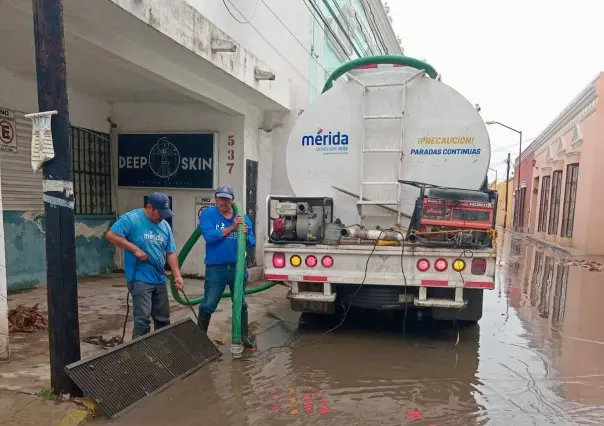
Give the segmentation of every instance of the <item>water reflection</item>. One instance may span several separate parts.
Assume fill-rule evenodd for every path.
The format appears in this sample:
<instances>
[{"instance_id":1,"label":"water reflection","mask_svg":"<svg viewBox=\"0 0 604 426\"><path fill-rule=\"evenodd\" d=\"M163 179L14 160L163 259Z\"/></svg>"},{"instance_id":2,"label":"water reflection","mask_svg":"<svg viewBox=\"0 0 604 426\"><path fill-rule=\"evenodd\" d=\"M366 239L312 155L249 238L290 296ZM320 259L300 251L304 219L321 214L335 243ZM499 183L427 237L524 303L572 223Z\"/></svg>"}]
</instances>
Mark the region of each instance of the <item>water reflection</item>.
<instances>
[{"instance_id":1,"label":"water reflection","mask_svg":"<svg viewBox=\"0 0 604 426\"><path fill-rule=\"evenodd\" d=\"M407 318L404 336L401 316L385 314L354 314L348 318L343 327L312 344L334 325L305 315L300 325L281 321L258 337L260 351L252 358L234 363L227 353L224 360L202 370L141 405L115 423L125 425L318 425L561 425L600 425L604 416L604 274L575 267L549 252L531 246L521 239L505 234L500 237L496 290L485 293L484 315L478 327L459 328L454 324ZM295 339L297 349L266 349ZM294 321L299 317L286 309L277 316Z\"/></svg>"},{"instance_id":2,"label":"water reflection","mask_svg":"<svg viewBox=\"0 0 604 426\"><path fill-rule=\"evenodd\" d=\"M502 284L512 287L524 276L525 272L529 271L529 279L521 282L522 296L515 301L520 322L526 330L526 335L533 344L528 344L532 349L536 349L544 360L548 380L552 383L552 388L566 401L563 405L570 420L576 416L576 424L602 423L596 416L604 414L604 310L601 305L604 300L604 274L600 272L593 272L580 268L548 251L527 248L523 253L530 262L518 262L518 269L511 281Z\"/></svg>"}]
</instances>

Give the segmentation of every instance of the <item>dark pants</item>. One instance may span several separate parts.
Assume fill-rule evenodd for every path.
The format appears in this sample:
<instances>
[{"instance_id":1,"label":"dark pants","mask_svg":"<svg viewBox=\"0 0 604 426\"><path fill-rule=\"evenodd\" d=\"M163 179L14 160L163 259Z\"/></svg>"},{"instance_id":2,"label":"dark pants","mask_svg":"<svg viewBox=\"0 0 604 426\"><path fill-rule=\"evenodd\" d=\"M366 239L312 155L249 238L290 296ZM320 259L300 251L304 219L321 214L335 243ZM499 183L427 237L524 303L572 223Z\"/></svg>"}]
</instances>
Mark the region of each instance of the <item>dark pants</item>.
<instances>
[{"instance_id":1,"label":"dark pants","mask_svg":"<svg viewBox=\"0 0 604 426\"><path fill-rule=\"evenodd\" d=\"M199 313L200 317L208 317L212 315L216 309L224 292L227 284L232 295L233 294L236 268L234 264L229 265L206 265L206 270L204 288L204 297L202 302L199 307ZM242 312L247 312L247 305L245 301L245 295L243 295L242 306ZM247 283L248 273L246 268L244 278L244 290Z\"/></svg>"},{"instance_id":2,"label":"dark pants","mask_svg":"<svg viewBox=\"0 0 604 426\"><path fill-rule=\"evenodd\" d=\"M150 332L150 322L149 318L152 317L154 322L154 329L157 330L170 324L168 293L166 283L156 285L147 283L140 281L135 281L129 288L132 297L134 325L132 337L134 339Z\"/></svg>"}]
</instances>

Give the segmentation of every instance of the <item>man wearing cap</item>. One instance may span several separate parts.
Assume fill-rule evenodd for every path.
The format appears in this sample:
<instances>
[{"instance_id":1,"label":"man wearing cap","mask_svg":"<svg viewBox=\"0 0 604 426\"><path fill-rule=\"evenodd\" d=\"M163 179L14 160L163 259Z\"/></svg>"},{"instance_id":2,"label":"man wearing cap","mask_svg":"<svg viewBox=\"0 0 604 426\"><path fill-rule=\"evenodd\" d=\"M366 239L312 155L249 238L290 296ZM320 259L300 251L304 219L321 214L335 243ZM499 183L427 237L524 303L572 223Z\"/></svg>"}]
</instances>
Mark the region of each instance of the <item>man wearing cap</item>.
<instances>
[{"instance_id":1,"label":"man wearing cap","mask_svg":"<svg viewBox=\"0 0 604 426\"><path fill-rule=\"evenodd\" d=\"M124 268L129 290L132 296L134 325L132 339L147 334L150 330L150 317L153 318L155 331L170 324L168 295L166 283L165 266L167 262L175 278L175 284L178 289L183 289L183 281L177 258L176 248L172 231L168 223L163 219L172 217L173 213L170 209L169 199L166 194L156 192L149 194L146 206L123 214L113 225L107 234L107 240L115 246L124 249Z\"/></svg>"},{"instance_id":2,"label":"man wearing cap","mask_svg":"<svg viewBox=\"0 0 604 426\"><path fill-rule=\"evenodd\" d=\"M233 209L234 191L230 186L221 186L215 193L216 206L204 209L200 217L200 230L206 242L206 251L205 262L206 268L204 294L204 298L199 307L199 324L204 330L208 330L211 316L214 312L224 292L227 284L233 295L237 254L238 225L244 223L243 229L247 236L247 247L255 247L255 240L251 221L246 214L244 218L239 215L235 216ZM242 303L241 324L242 343L247 350L255 350L255 345L248 336L248 311L244 296ZM244 278L244 288L247 282L248 273L246 268Z\"/></svg>"}]
</instances>

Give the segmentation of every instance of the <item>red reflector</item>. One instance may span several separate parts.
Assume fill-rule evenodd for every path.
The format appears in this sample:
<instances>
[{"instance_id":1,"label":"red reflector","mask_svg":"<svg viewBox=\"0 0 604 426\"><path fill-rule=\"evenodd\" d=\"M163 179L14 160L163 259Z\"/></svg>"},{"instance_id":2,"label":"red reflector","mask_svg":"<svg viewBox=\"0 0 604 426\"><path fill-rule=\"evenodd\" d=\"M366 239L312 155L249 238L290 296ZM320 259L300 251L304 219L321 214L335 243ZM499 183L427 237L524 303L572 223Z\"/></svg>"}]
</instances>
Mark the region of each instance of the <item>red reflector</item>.
<instances>
[{"instance_id":1,"label":"red reflector","mask_svg":"<svg viewBox=\"0 0 604 426\"><path fill-rule=\"evenodd\" d=\"M268 280L281 281L289 280L288 275L286 275L270 274L266 274L265 273L264 278Z\"/></svg>"},{"instance_id":2,"label":"red reflector","mask_svg":"<svg viewBox=\"0 0 604 426\"><path fill-rule=\"evenodd\" d=\"M273 256L273 266L276 268L284 268L286 263L286 259L284 253L274 253Z\"/></svg>"},{"instance_id":3,"label":"red reflector","mask_svg":"<svg viewBox=\"0 0 604 426\"><path fill-rule=\"evenodd\" d=\"M331 268L333 265L334 261L332 257L330 256L324 256L321 261L323 267L327 268Z\"/></svg>"},{"instance_id":4,"label":"red reflector","mask_svg":"<svg viewBox=\"0 0 604 426\"><path fill-rule=\"evenodd\" d=\"M449 284L448 281L436 280L422 280L421 282L421 286L428 287L448 287Z\"/></svg>"},{"instance_id":5,"label":"red reflector","mask_svg":"<svg viewBox=\"0 0 604 426\"><path fill-rule=\"evenodd\" d=\"M444 258L440 258L436 260L434 264L434 267L437 271L442 272L446 270L448 266L448 262Z\"/></svg>"},{"instance_id":6,"label":"red reflector","mask_svg":"<svg viewBox=\"0 0 604 426\"><path fill-rule=\"evenodd\" d=\"M465 282L465 286L466 288L487 289L494 289L494 283L492 282Z\"/></svg>"},{"instance_id":7,"label":"red reflector","mask_svg":"<svg viewBox=\"0 0 604 426\"><path fill-rule=\"evenodd\" d=\"M417 269L421 272L426 272L430 267L430 262L426 259L419 259L417 263Z\"/></svg>"},{"instance_id":8,"label":"red reflector","mask_svg":"<svg viewBox=\"0 0 604 426\"><path fill-rule=\"evenodd\" d=\"M326 276L306 276L306 275L302 277L303 281L322 282L327 282L328 280Z\"/></svg>"},{"instance_id":9,"label":"red reflector","mask_svg":"<svg viewBox=\"0 0 604 426\"><path fill-rule=\"evenodd\" d=\"M472 258L471 269L471 273L474 275L481 275L485 274L486 270L487 262L485 258L474 258L473 260Z\"/></svg>"},{"instance_id":10,"label":"red reflector","mask_svg":"<svg viewBox=\"0 0 604 426\"><path fill-rule=\"evenodd\" d=\"M313 268L314 267L318 264L318 262L317 258L313 255L308 255L305 260L306 266Z\"/></svg>"}]
</instances>

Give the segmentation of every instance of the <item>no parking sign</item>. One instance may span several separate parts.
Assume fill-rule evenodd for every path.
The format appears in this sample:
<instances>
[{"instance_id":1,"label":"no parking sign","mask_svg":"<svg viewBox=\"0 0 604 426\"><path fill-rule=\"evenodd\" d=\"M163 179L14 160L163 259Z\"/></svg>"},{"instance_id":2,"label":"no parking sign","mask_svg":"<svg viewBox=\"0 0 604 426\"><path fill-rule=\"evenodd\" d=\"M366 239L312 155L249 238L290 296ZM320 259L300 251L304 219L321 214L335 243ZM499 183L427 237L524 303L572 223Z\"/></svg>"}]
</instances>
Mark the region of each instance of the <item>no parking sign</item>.
<instances>
[{"instance_id":1,"label":"no parking sign","mask_svg":"<svg viewBox=\"0 0 604 426\"><path fill-rule=\"evenodd\" d=\"M213 198L209 197L195 197L195 206L197 214L196 219L197 220L195 226L197 227L199 224L199 219L203 210L207 208L215 205L215 202Z\"/></svg>"},{"instance_id":2,"label":"no parking sign","mask_svg":"<svg viewBox=\"0 0 604 426\"><path fill-rule=\"evenodd\" d=\"M11 152L17 152L16 127L15 116L13 111L0 107L0 149L4 151Z\"/></svg>"}]
</instances>

